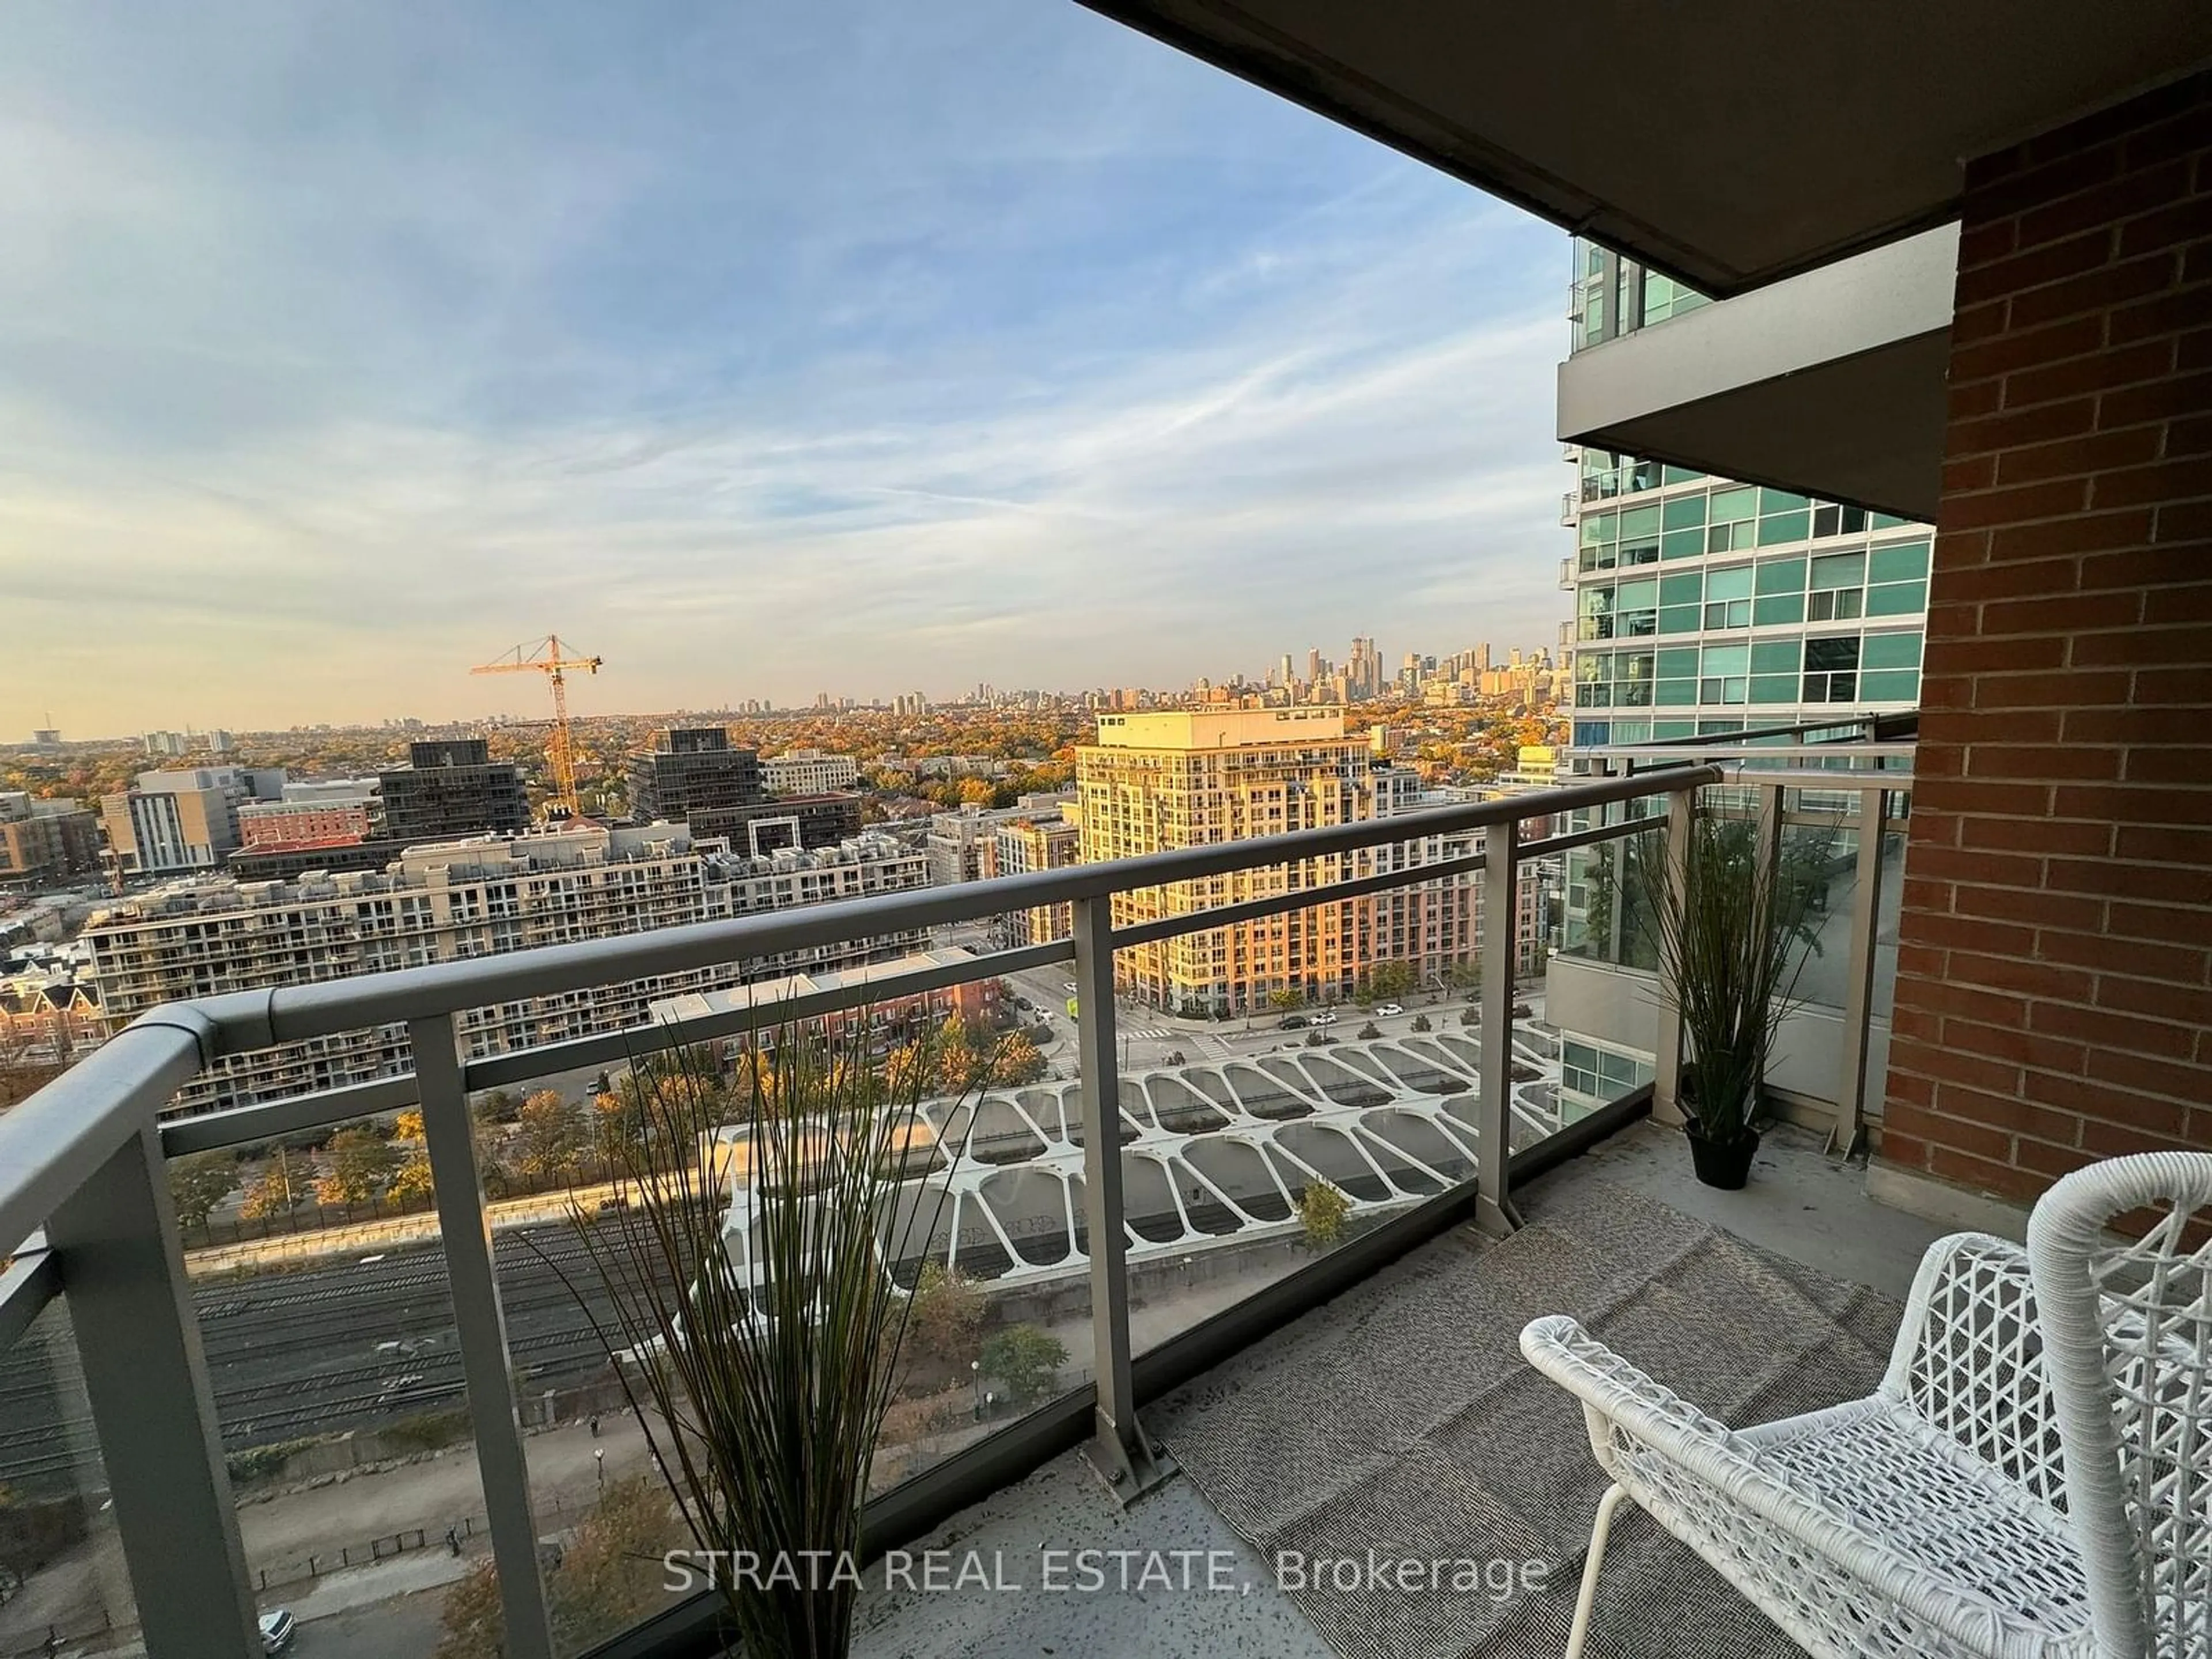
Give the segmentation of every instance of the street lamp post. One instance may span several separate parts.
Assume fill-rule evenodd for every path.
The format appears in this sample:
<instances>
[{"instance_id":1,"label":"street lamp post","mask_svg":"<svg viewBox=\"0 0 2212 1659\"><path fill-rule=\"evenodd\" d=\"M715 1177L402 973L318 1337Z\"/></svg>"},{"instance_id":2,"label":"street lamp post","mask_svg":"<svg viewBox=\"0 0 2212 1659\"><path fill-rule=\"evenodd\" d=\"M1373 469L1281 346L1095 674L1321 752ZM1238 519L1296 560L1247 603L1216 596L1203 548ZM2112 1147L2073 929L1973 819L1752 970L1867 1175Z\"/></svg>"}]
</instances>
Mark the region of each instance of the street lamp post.
<instances>
[{"instance_id":1,"label":"street lamp post","mask_svg":"<svg viewBox=\"0 0 2212 1659\"><path fill-rule=\"evenodd\" d=\"M593 1453L597 1474L598 1486L600 1495L604 1496L605 1450L603 1447L595 1449Z\"/></svg>"},{"instance_id":2,"label":"street lamp post","mask_svg":"<svg viewBox=\"0 0 2212 1659\"><path fill-rule=\"evenodd\" d=\"M981 1374L980 1359L970 1363L972 1389L974 1395L973 1415L975 1420L981 1421L983 1412L983 1397Z\"/></svg>"}]
</instances>

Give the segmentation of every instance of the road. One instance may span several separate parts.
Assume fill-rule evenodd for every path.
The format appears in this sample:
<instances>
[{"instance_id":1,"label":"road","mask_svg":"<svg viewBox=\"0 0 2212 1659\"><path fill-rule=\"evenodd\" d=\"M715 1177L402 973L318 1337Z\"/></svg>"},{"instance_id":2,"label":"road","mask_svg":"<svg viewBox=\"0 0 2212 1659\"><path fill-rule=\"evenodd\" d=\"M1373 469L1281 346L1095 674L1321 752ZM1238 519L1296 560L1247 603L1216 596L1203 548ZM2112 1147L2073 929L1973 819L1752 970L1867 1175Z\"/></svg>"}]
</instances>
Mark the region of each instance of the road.
<instances>
[{"instance_id":1,"label":"road","mask_svg":"<svg viewBox=\"0 0 2212 1659\"><path fill-rule=\"evenodd\" d=\"M442 1588L389 1599L300 1626L291 1654L296 1659L320 1659L326 1655L346 1659L422 1659L437 1647L441 1632L441 1614L447 1591Z\"/></svg>"},{"instance_id":2,"label":"road","mask_svg":"<svg viewBox=\"0 0 2212 1659\"><path fill-rule=\"evenodd\" d=\"M1281 1015L1272 1012L1217 1024L1176 1019L1123 997L1116 1001L1116 1020L1124 1071L1137 1071L1170 1065L1178 1052L1191 1064L1303 1046L1309 1032L1280 1029ZM1074 1023L1065 1012L1073 994L1065 988L1072 977L1063 965L1004 975L1016 994L1043 1010L1060 1040L1048 1054L1048 1059L1066 1078L1077 1075ZM1410 1036L1415 1018L1426 1016L1434 1030L1457 1029L1464 1000L1432 1000L1426 994L1404 1000L1400 1016L1382 1016L1348 1005L1340 1010L1337 1024L1325 1029L1328 1035L1347 1039L1371 1020L1386 1036Z\"/></svg>"}]
</instances>

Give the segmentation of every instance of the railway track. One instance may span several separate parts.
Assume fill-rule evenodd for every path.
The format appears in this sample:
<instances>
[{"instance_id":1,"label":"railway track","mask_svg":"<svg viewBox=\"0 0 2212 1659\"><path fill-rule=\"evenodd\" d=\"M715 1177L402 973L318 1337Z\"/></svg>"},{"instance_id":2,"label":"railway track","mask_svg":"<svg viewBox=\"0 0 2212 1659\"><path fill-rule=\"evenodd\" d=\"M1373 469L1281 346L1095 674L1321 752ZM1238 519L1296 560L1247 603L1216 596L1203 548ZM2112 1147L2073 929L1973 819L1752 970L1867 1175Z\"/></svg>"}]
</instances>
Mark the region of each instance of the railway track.
<instances>
[{"instance_id":1,"label":"railway track","mask_svg":"<svg viewBox=\"0 0 2212 1659\"><path fill-rule=\"evenodd\" d=\"M464 1395L442 1251L434 1244L370 1254L335 1266L204 1284L194 1295L224 1443L232 1450L312 1435L362 1429L457 1404ZM559 1274L567 1273L604 1322L606 1314L584 1244L562 1224L501 1235L495 1251L517 1382L543 1388L582 1381L605 1364L587 1316ZM90 1443L90 1425L77 1408L82 1383L74 1350L65 1334L0 1350L0 1481L42 1489L76 1478L76 1446Z\"/></svg>"}]
</instances>

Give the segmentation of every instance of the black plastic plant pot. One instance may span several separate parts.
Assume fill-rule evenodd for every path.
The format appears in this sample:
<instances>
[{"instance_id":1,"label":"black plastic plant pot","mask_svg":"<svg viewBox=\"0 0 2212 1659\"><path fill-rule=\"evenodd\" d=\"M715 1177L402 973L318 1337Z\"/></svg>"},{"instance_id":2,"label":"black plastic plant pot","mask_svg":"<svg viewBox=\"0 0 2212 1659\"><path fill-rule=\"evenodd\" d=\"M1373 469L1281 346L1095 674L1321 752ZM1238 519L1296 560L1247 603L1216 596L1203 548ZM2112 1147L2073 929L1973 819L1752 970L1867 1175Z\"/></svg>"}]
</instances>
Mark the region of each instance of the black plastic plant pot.
<instances>
[{"instance_id":1,"label":"black plastic plant pot","mask_svg":"<svg viewBox=\"0 0 2212 1659\"><path fill-rule=\"evenodd\" d=\"M1761 1141L1758 1131L1749 1131L1738 1139L1725 1142L1712 1141L1692 1129L1686 1129L1696 1178L1704 1185L1724 1190L1740 1190L1746 1185L1751 1164Z\"/></svg>"}]
</instances>

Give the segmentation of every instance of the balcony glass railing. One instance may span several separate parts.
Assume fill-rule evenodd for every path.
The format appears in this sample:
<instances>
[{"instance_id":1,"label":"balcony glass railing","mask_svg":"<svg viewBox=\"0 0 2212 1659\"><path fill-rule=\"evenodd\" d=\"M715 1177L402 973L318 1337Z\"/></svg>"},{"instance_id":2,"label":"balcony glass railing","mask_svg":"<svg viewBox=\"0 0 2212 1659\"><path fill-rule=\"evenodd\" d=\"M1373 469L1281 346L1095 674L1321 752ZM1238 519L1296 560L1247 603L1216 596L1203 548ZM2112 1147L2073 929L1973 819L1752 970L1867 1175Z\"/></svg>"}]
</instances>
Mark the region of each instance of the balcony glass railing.
<instances>
[{"instance_id":1,"label":"balcony glass railing","mask_svg":"<svg viewBox=\"0 0 2212 1659\"><path fill-rule=\"evenodd\" d=\"M623 1198L601 1166L555 1133L577 1100L620 1097L622 1070L646 1054L740 1037L763 1017L737 1000L678 1000L653 1024L466 1060L458 1036L471 1012L921 930L963 930L980 945L1000 918L1066 911L1073 937L955 957L778 1001L773 1022L823 1020L988 980L1010 988L1036 1060L964 1103L925 1105L935 1144L970 1152L915 1179L951 1199L893 1273L909 1286L955 1276L973 1293L975 1321L907 1377L877 1450L870 1546L893 1547L1079 1441L1131 1493L1154 1471L1139 1405L1438 1230L1464 1220L1510 1228L1513 1177L1590 1135L1562 1105L1559 1040L1516 1013L1515 907L1473 896L1516 893L1522 865L1662 834L1683 816L1623 817L1723 781L1717 767L1680 766L1571 789L1225 845L173 1006L143 1017L0 1122L0 1238L24 1241L0 1285L11 1401L0 1479L59 1516L34 1547L1 1530L0 1653L38 1643L100 1626L155 1653L250 1650L256 1614L279 1607L314 1623L319 1651L429 1650L453 1621L498 1616L515 1659L580 1652L645 1620L671 1639L713 1623L710 1595L668 1605L650 1455L606 1364L575 1229ZM345 1087L182 1117L165 1112L179 1090L229 1056L402 1027L413 1070ZM195 1162L254 1153L253 1216L193 1197ZM339 1149L380 1166L383 1197L348 1207ZM301 1139L316 1139L320 1226L305 1225L310 1182ZM1265 1006L1222 1018L1228 985L1259 983ZM1362 1000L1338 1006L1346 959L1371 964ZM1522 823L1570 823L1572 832L1524 842ZM1323 1190L1342 1200L1334 1223L1313 1218ZM1026 1361L988 1340L1019 1329Z\"/></svg>"},{"instance_id":2,"label":"balcony glass railing","mask_svg":"<svg viewBox=\"0 0 2212 1659\"><path fill-rule=\"evenodd\" d=\"M1787 860L1815 874L1818 890L1798 957L1802 963L1768 1073L1769 1088L1832 1119L1836 1146L1855 1150L1865 1146L1867 1118L1879 1109L1894 984L1905 818L1911 799L1913 743L1892 738L1913 726L1910 717L1871 717L1752 730L1740 734L1592 750L1592 762L1605 771L1631 775L1652 766L1721 765L1732 775L1729 784L1695 792L1695 811L1757 822L1765 858ZM1601 809L1607 815L1646 815L1646 830L1569 854L1560 956L1567 961L1656 980L1660 964L1648 910L1668 854L1671 818L1649 817L1661 804L1641 799ZM1590 1098L1578 1088L1594 1068L1589 1057L1649 1059L1666 1097L1667 1039L1654 994L1593 994L1573 988L1565 1000L1575 1012L1565 1091L1570 1107Z\"/></svg>"}]
</instances>

